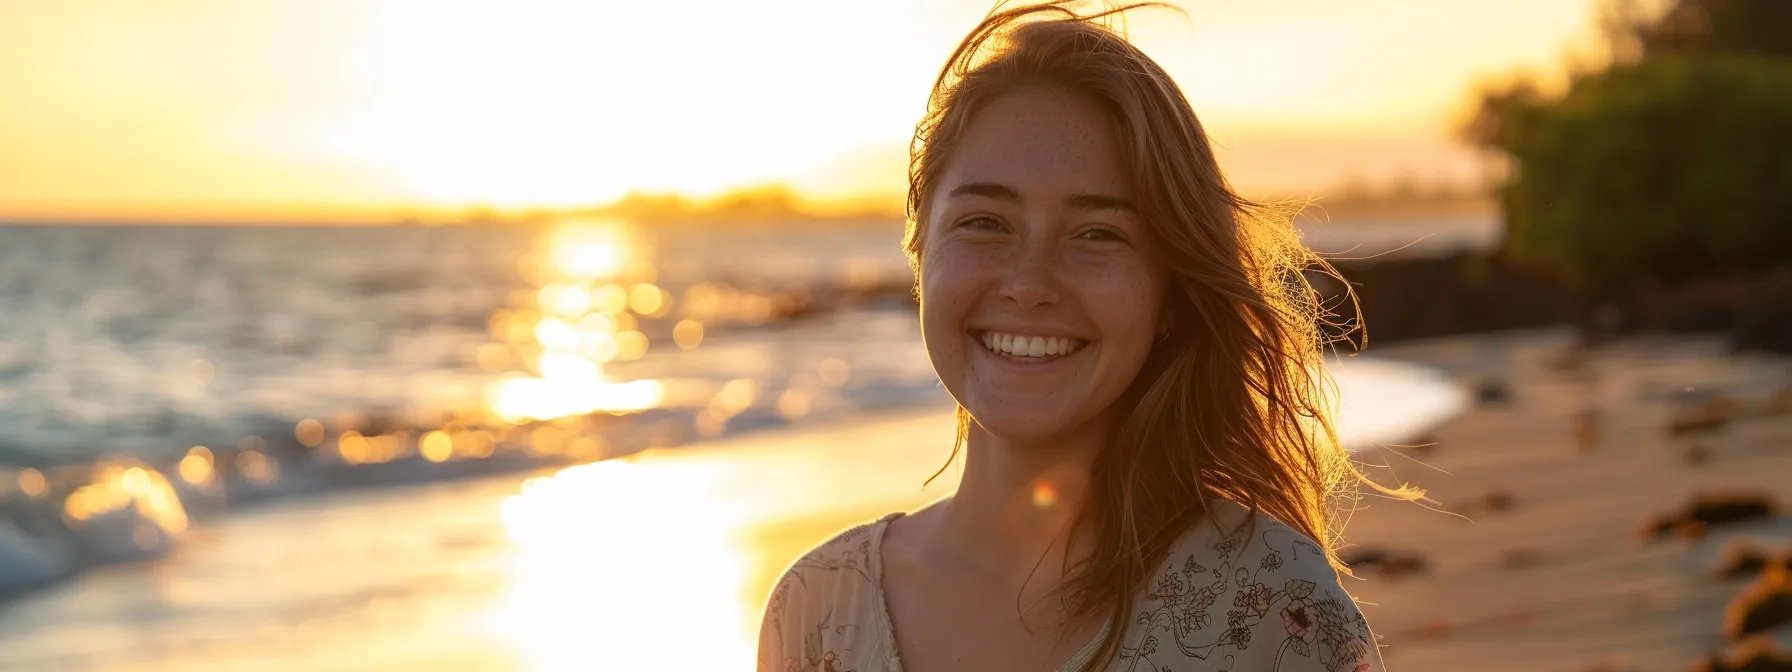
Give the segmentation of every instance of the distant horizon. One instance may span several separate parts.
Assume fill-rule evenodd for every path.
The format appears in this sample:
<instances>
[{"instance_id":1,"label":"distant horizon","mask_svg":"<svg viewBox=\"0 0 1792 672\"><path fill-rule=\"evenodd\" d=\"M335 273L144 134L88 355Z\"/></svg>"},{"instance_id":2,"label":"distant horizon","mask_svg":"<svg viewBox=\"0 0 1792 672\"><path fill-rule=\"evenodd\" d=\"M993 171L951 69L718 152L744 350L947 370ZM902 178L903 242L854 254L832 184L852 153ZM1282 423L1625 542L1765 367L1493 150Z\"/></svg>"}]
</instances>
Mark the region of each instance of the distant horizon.
<instances>
[{"instance_id":1,"label":"distant horizon","mask_svg":"<svg viewBox=\"0 0 1792 672\"><path fill-rule=\"evenodd\" d=\"M609 203L575 207L502 209L482 206L467 208L402 208L271 213L212 213L181 215L104 214L12 216L0 212L0 226L110 226L114 225L271 226L393 226L528 225L578 218L613 219L656 225L774 222L796 223L805 221L902 220L907 215L899 208L852 207L837 203L814 207L798 201L787 209L755 212L703 206L720 199L697 201L688 210L652 211L629 210L630 197L678 197L664 193L626 197ZM1250 196L1261 201L1311 200L1310 212L1322 212L1327 217L1420 217L1447 214L1493 212L1498 206L1491 196L1467 191L1398 194L1387 193L1320 195L1262 194Z\"/></svg>"},{"instance_id":2,"label":"distant horizon","mask_svg":"<svg viewBox=\"0 0 1792 672\"><path fill-rule=\"evenodd\" d=\"M882 201L899 210L910 134L941 61L991 4L986 0L919 0L861 5L795 0L772 11L759 3L694 0L696 6L519 0L500 9L406 0L241 5L223 0L190 0L182 3L74 5L0 2L0 23L13 29L0 45L0 64L56 63L58 67L0 66L0 88L33 103L0 109L0 219L44 221L219 221L367 222L485 208L500 212L587 207L638 192L687 194L696 199L777 183L831 213ZM1143 11L1127 16L1128 35L1175 78L1199 114L1229 179L1247 194L1316 194L1353 180L1382 185L1415 174L1429 181L1482 182L1491 159L1455 136L1478 86L1528 70L1546 82L1563 79L1563 52L1598 58L1595 0L1462 0L1446 9L1414 0L1369 0L1346 7L1318 1L1182 0L1185 12ZM620 25L609 40L589 40L592 29Z\"/></svg>"}]
</instances>

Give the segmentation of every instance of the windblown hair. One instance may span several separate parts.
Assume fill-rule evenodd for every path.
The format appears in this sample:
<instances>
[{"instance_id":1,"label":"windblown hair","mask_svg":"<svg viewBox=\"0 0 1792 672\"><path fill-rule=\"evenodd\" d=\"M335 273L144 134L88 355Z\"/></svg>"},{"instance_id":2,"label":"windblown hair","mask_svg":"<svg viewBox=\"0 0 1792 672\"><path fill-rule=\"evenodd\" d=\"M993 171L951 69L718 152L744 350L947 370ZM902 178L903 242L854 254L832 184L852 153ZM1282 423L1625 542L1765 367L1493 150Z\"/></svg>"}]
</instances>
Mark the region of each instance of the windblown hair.
<instances>
[{"instance_id":1,"label":"windblown hair","mask_svg":"<svg viewBox=\"0 0 1792 672\"><path fill-rule=\"evenodd\" d=\"M1323 371L1321 355L1340 329L1305 274L1337 275L1329 264L1302 245L1292 219L1299 205L1254 203L1237 195L1222 175L1203 128L1179 87L1156 63L1105 24L1107 20L1144 3L1079 14L1068 1L1011 8L996 7L958 46L940 73L911 143L905 246L919 286L929 200L974 116L992 101L1013 91L1041 86L1072 93L1098 104L1111 119L1154 258L1168 277L1164 307L1172 326L1117 404L1120 415L1093 466L1090 496L1075 520L1094 534L1094 552L1068 569L1058 593L1073 623L1112 614L1114 620L1087 669L1094 670L1119 655L1133 596L1181 535L1209 518L1208 498L1223 497L1264 513L1321 543L1334 567L1347 572L1336 556L1343 502L1353 502L1361 483L1406 500L1419 496L1413 489L1385 489L1366 478L1339 444L1328 411L1334 389ZM960 407L957 457L973 419Z\"/></svg>"}]
</instances>

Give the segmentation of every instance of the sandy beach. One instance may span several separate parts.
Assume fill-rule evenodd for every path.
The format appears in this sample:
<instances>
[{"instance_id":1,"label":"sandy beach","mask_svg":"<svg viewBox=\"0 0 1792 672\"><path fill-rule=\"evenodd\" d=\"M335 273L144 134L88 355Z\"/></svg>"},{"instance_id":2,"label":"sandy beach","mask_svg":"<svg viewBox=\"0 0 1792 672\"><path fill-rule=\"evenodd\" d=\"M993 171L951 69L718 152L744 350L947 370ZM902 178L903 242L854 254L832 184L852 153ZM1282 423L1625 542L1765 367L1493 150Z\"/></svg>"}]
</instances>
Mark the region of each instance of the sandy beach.
<instances>
[{"instance_id":1,"label":"sandy beach","mask_svg":"<svg viewBox=\"0 0 1792 672\"><path fill-rule=\"evenodd\" d=\"M1572 357L1568 331L1540 331L1451 338L1371 349L1380 356L1435 366L1470 382L1503 380L1510 400L1477 405L1434 431L1434 448L1392 448L1379 455L1389 473L1427 488L1443 512L1365 497L1347 532L1355 548L1417 553L1426 568L1396 578L1367 567L1350 586L1384 640L1386 661L1393 670L1685 670L1706 651L1723 648L1724 606L1748 581L1716 578L1720 553L1733 539L1754 538L1782 544L1792 538L1792 519L1784 517L1711 529L1702 538L1647 540L1636 531L1646 516L1681 509L1694 493L1753 491L1792 502L1792 415L1770 407L1772 395L1792 381L1792 360L1726 353L1721 337L1637 337ZM1736 401L1744 418L1704 433L1669 436L1668 424L1717 394ZM1697 446L1706 458L1701 464L1687 457Z\"/></svg>"}]
</instances>

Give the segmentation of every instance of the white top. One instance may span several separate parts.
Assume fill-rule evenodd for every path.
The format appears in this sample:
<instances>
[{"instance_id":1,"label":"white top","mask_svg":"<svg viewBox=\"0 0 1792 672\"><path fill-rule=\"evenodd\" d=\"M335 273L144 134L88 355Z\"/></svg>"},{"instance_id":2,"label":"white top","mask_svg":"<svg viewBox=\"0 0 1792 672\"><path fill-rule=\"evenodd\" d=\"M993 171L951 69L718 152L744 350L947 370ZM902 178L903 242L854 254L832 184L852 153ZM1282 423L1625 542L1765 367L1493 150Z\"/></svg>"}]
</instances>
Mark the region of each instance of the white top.
<instances>
[{"instance_id":1,"label":"white top","mask_svg":"<svg viewBox=\"0 0 1792 672\"><path fill-rule=\"evenodd\" d=\"M1135 600L1119 657L1102 669L1111 671L1200 672L1378 672L1383 669L1374 639L1361 612L1314 540L1258 512L1252 526L1240 526L1248 509L1220 499L1212 519L1185 533ZM896 644L882 589L881 540L890 520L903 514L896 513L845 531L799 558L780 578L766 606L760 637L758 669L762 672L901 672ZM1093 640L1058 669L1071 672L1083 665L1112 625L1111 620Z\"/></svg>"}]
</instances>

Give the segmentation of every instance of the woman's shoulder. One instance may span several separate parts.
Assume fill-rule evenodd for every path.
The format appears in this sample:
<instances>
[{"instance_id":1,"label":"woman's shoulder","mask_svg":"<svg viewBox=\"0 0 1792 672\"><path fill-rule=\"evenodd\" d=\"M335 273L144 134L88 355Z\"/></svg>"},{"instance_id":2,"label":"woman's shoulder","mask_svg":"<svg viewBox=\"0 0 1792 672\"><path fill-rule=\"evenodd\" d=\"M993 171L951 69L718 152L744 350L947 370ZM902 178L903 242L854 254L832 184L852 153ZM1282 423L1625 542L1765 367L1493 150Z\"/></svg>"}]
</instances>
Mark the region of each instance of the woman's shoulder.
<instances>
[{"instance_id":1,"label":"woman's shoulder","mask_svg":"<svg viewBox=\"0 0 1792 672\"><path fill-rule=\"evenodd\" d=\"M848 651L868 653L877 648L877 633L881 631L881 608L876 596L879 584L876 540L896 513L843 530L801 555L786 568L773 587L765 605L760 632L760 669L785 670L792 663L805 670L803 662L824 663Z\"/></svg>"},{"instance_id":2,"label":"woman's shoulder","mask_svg":"<svg viewBox=\"0 0 1792 672\"><path fill-rule=\"evenodd\" d=\"M1374 638L1359 607L1344 589L1323 548L1311 538L1273 518L1231 502L1220 502L1205 521L1182 535L1136 601L1127 645L1131 656L1145 657L1150 669L1190 670L1225 669L1244 671L1357 672L1382 669Z\"/></svg>"}]
</instances>

